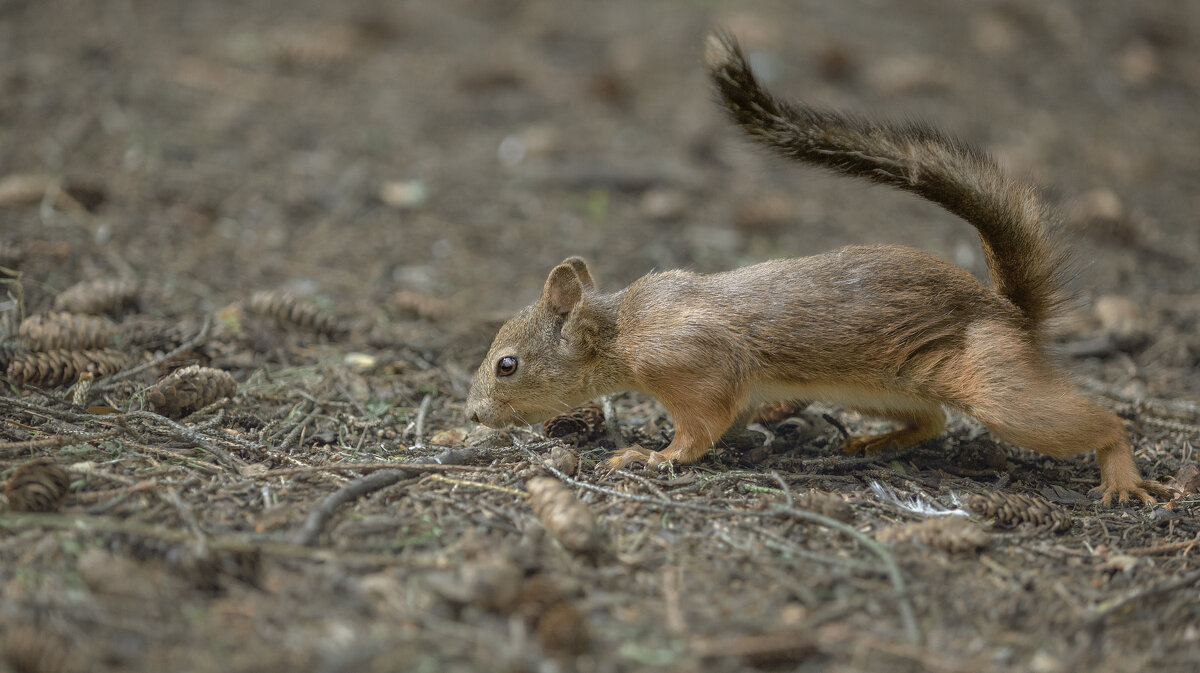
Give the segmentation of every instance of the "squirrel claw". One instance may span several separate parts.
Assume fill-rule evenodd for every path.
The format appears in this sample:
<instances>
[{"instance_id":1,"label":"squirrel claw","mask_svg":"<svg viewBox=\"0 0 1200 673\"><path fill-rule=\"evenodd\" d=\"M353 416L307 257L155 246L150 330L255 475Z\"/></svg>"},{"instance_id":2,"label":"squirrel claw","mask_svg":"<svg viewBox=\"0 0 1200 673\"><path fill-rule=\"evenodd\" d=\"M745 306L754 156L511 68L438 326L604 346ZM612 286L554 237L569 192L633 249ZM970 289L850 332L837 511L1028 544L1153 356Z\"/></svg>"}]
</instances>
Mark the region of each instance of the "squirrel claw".
<instances>
[{"instance_id":1,"label":"squirrel claw","mask_svg":"<svg viewBox=\"0 0 1200 673\"><path fill-rule=\"evenodd\" d=\"M1146 505L1153 506L1157 504L1156 496L1164 497L1169 495L1169 489L1156 482L1141 479L1136 485L1108 486L1102 485L1090 490L1088 495L1095 499L1099 499L1102 506L1107 507L1112 506L1115 495L1117 505L1125 505L1129 503L1131 496L1139 500Z\"/></svg>"},{"instance_id":2,"label":"squirrel claw","mask_svg":"<svg viewBox=\"0 0 1200 673\"><path fill-rule=\"evenodd\" d=\"M842 446L842 451L847 455L863 454L867 456L871 456L882 452L890 448L896 448L891 432L886 434L869 436L851 436L846 438Z\"/></svg>"},{"instance_id":3,"label":"squirrel claw","mask_svg":"<svg viewBox=\"0 0 1200 673\"><path fill-rule=\"evenodd\" d=\"M635 444L598 465L596 470L605 476L610 475L619 470L635 465L643 465L648 469L657 468L667 461L661 452L649 450L639 445Z\"/></svg>"}]
</instances>

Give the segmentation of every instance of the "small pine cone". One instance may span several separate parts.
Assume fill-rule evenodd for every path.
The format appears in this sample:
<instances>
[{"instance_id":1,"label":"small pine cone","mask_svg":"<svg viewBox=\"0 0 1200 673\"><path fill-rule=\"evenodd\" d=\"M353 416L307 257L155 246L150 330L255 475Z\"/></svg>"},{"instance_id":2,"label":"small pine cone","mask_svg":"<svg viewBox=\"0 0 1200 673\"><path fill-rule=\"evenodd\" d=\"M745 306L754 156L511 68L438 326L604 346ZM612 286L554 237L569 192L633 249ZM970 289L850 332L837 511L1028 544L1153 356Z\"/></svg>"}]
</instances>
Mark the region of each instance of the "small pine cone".
<instances>
[{"instance_id":1,"label":"small pine cone","mask_svg":"<svg viewBox=\"0 0 1200 673\"><path fill-rule=\"evenodd\" d=\"M59 387L72 384L84 373L91 373L97 378L108 376L120 370L127 363L127 357L121 352L109 349L81 351L55 350L43 352L26 353L15 357L7 364L7 376L16 383L49 388Z\"/></svg>"},{"instance_id":2,"label":"small pine cone","mask_svg":"<svg viewBox=\"0 0 1200 673\"><path fill-rule=\"evenodd\" d=\"M975 552L987 546L989 537L987 533L958 515L926 519L918 522L891 526L880 531L876 539L882 542L892 544L917 544L959 554Z\"/></svg>"},{"instance_id":3,"label":"small pine cone","mask_svg":"<svg viewBox=\"0 0 1200 673\"><path fill-rule=\"evenodd\" d=\"M60 509L69 489L70 483L69 474L50 459L44 457L25 464L15 470L6 484L5 493L11 510L19 512L56 512Z\"/></svg>"},{"instance_id":4,"label":"small pine cone","mask_svg":"<svg viewBox=\"0 0 1200 673\"><path fill-rule=\"evenodd\" d=\"M1073 517L1063 509L1039 497L995 491L990 493L974 495L968 500L968 508L976 514L993 520L1001 526L1010 527L1026 524L1060 533L1069 530L1073 524Z\"/></svg>"},{"instance_id":5,"label":"small pine cone","mask_svg":"<svg viewBox=\"0 0 1200 673\"><path fill-rule=\"evenodd\" d=\"M802 508L844 523L849 523L855 520L854 512L850 505L837 495L816 490L811 490L796 499L796 505Z\"/></svg>"},{"instance_id":6,"label":"small pine cone","mask_svg":"<svg viewBox=\"0 0 1200 673\"><path fill-rule=\"evenodd\" d=\"M546 435L551 438L558 438L578 433L585 441L591 441L602 435L605 429L605 420L602 408L599 404L592 403L575 408L568 412L545 421L543 425Z\"/></svg>"},{"instance_id":7,"label":"small pine cone","mask_svg":"<svg viewBox=\"0 0 1200 673\"><path fill-rule=\"evenodd\" d=\"M253 294L246 306L250 313L275 319L282 326L295 325L314 331L330 338L335 339L350 331L349 326L332 314L300 301L290 294L271 291L260 291Z\"/></svg>"},{"instance_id":8,"label":"small pine cone","mask_svg":"<svg viewBox=\"0 0 1200 673\"><path fill-rule=\"evenodd\" d=\"M114 329L104 320L96 316L61 312L52 312L26 318L19 326L18 332L28 348L33 351L68 350L88 350L105 348L109 343Z\"/></svg>"},{"instance_id":9,"label":"small pine cone","mask_svg":"<svg viewBox=\"0 0 1200 673\"><path fill-rule=\"evenodd\" d=\"M196 365L177 370L147 390L146 399L153 411L173 419L182 418L222 398L232 397L236 394L237 384L231 375L225 371Z\"/></svg>"},{"instance_id":10,"label":"small pine cone","mask_svg":"<svg viewBox=\"0 0 1200 673\"><path fill-rule=\"evenodd\" d=\"M547 529L569 550L584 554L590 554L599 551L601 540L594 516L589 508L572 493L563 483L551 477L535 477L527 482L526 487L533 512Z\"/></svg>"},{"instance_id":11,"label":"small pine cone","mask_svg":"<svg viewBox=\"0 0 1200 673\"><path fill-rule=\"evenodd\" d=\"M120 314L137 307L139 291L138 284L129 281L115 280L98 280L82 282L72 286L56 297L54 304L55 308L69 312L95 315L104 314Z\"/></svg>"},{"instance_id":12,"label":"small pine cone","mask_svg":"<svg viewBox=\"0 0 1200 673\"><path fill-rule=\"evenodd\" d=\"M562 473L569 475L573 475L578 465L578 456L575 451L561 446L553 446L549 452L541 456L542 460Z\"/></svg>"}]
</instances>

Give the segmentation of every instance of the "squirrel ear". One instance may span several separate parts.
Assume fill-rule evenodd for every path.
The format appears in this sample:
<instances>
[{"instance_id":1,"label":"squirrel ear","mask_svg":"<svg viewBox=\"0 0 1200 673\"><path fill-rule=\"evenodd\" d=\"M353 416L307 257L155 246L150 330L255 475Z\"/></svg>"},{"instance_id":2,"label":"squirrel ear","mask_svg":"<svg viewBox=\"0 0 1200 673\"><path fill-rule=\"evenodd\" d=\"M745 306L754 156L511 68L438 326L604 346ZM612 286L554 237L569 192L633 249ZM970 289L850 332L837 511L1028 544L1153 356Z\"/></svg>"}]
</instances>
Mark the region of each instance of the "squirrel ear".
<instances>
[{"instance_id":1,"label":"squirrel ear","mask_svg":"<svg viewBox=\"0 0 1200 673\"><path fill-rule=\"evenodd\" d=\"M585 260L577 256L573 256L565 259L562 264L571 266L575 271L583 287L587 291L594 290L595 284L589 271Z\"/></svg>"},{"instance_id":2,"label":"squirrel ear","mask_svg":"<svg viewBox=\"0 0 1200 673\"><path fill-rule=\"evenodd\" d=\"M556 315L565 318L577 305L581 301L583 294L583 283L578 273L573 265L566 262L555 267L550 273L545 284L539 304ZM586 273L586 265L583 272Z\"/></svg>"}]
</instances>

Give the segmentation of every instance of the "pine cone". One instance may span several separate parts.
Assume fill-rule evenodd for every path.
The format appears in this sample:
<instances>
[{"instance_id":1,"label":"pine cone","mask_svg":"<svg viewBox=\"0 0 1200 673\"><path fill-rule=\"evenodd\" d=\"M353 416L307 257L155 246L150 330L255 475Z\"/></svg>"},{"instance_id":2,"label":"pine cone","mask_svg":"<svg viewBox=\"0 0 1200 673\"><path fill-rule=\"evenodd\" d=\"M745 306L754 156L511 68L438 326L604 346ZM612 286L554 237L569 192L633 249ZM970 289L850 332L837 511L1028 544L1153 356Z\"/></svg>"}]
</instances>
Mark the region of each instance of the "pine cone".
<instances>
[{"instance_id":1,"label":"pine cone","mask_svg":"<svg viewBox=\"0 0 1200 673\"><path fill-rule=\"evenodd\" d=\"M222 398L232 397L236 394L237 384L231 375L225 371L196 365L177 370L154 385L146 392L146 399L153 411L173 419L183 418Z\"/></svg>"},{"instance_id":2,"label":"pine cone","mask_svg":"<svg viewBox=\"0 0 1200 673\"><path fill-rule=\"evenodd\" d=\"M917 544L940 549L952 553L968 553L975 552L985 547L988 542L988 534L962 517L956 516L946 516L937 518L926 519L918 522L891 526L880 531L876 538L881 542L892 544Z\"/></svg>"},{"instance_id":3,"label":"pine cone","mask_svg":"<svg viewBox=\"0 0 1200 673\"><path fill-rule=\"evenodd\" d=\"M258 315L273 318L282 326L292 325L306 328L335 340L350 331L349 326L332 314L300 301L290 294L271 291L263 291L254 293L247 304L248 312Z\"/></svg>"},{"instance_id":4,"label":"pine cone","mask_svg":"<svg viewBox=\"0 0 1200 673\"><path fill-rule=\"evenodd\" d=\"M54 304L56 309L77 313L96 315L108 313L119 314L137 307L139 288L137 284L129 281L115 280L98 280L82 282L72 286L56 297Z\"/></svg>"},{"instance_id":5,"label":"pine cone","mask_svg":"<svg viewBox=\"0 0 1200 673\"><path fill-rule=\"evenodd\" d=\"M43 352L26 353L15 357L7 364L7 377L20 384L50 388L69 385L75 382L82 373L91 373L98 378L110 375L120 370L127 363L127 357L121 352L109 349L80 351L76 350L55 350Z\"/></svg>"},{"instance_id":6,"label":"pine cone","mask_svg":"<svg viewBox=\"0 0 1200 673\"><path fill-rule=\"evenodd\" d=\"M545 421L543 425L546 435L551 438L557 438L575 434L580 435L584 441L591 441L601 436L605 429L605 419L600 404L593 403L572 409L568 412Z\"/></svg>"},{"instance_id":7,"label":"pine cone","mask_svg":"<svg viewBox=\"0 0 1200 673\"><path fill-rule=\"evenodd\" d=\"M562 482L550 477L536 477L527 481L526 488L529 495L529 502L533 512L547 529L568 549L575 552L586 554L594 553L599 549L601 540L594 516L590 509L571 492Z\"/></svg>"},{"instance_id":8,"label":"pine cone","mask_svg":"<svg viewBox=\"0 0 1200 673\"><path fill-rule=\"evenodd\" d=\"M1000 526L1013 527L1023 524L1029 524L1059 533L1069 530L1073 524L1073 517L1063 509L1039 497L1008 493L996 491L972 496L968 502L968 508L976 514L995 521Z\"/></svg>"},{"instance_id":9,"label":"pine cone","mask_svg":"<svg viewBox=\"0 0 1200 673\"><path fill-rule=\"evenodd\" d=\"M15 470L6 484L5 493L11 510L18 512L58 512L67 494L70 484L69 475L50 458L41 458L25 464Z\"/></svg>"},{"instance_id":10,"label":"pine cone","mask_svg":"<svg viewBox=\"0 0 1200 673\"><path fill-rule=\"evenodd\" d=\"M86 350L106 348L111 338L114 329L104 320L95 316L60 312L52 312L26 318L19 326L18 332L28 348L33 351L68 350Z\"/></svg>"}]
</instances>

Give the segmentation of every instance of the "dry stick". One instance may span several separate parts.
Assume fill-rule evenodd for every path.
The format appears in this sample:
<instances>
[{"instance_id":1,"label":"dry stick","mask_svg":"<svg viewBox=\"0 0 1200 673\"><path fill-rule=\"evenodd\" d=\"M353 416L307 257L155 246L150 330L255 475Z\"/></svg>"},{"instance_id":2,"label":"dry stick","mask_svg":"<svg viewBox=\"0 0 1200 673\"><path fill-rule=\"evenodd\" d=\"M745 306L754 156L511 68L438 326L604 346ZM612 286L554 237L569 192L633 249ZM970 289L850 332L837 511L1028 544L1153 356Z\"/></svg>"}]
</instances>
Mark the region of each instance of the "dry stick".
<instances>
[{"instance_id":1,"label":"dry stick","mask_svg":"<svg viewBox=\"0 0 1200 673\"><path fill-rule=\"evenodd\" d=\"M53 514L38 514L5 512L0 514L0 529L19 530L38 528L81 531L91 533L116 533L177 543L192 543L196 539L191 533L130 521L97 516ZM395 555L362 553L338 550L325 550L273 541L258 541L231 536L211 536L206 541L206 547L212 551L257 552L271 556L289 557L327 562L354 562L376 565L389 565L397 563L398 559ZM405 565L410 568L414 567L412 560L406 560Z\"/></svg>"},{"instance_id":2,"label":"dry stick","mask_svg":"<svg viewBox=\"0 0 1200 673\"><path fill-rule=\"evenodd\" d=\"M206 314L202 326L194 336L176 348L158 357L146 362L121 370L110 376L95 382L91 388L91 392L103 392L112 388L117 383L148 370L159 366L173 358L196 347L206 339L211 325L212 316Z\"/></svg>"},{"instance_id":3,"label":"dry stick","mask_svg":"<svg viewBox=\"0 0 1200 673\"><path fill-rule=\"evenodd\" d=\"M419 473L428 464L440 466L464 463L474 455L472 451L456 451L448 450L430 459L395 465L393 469L381 470L350 483L329 496L311 511L302 528L294 535L293 540L296 545L311 546L315 544L325 525L341 505L351 502L367 494L394 484L412 473Z\"/></svg>"},{"instance_id":4,"label":"dry stick","mask_svg":"<svg viewBox=\"0 0 1200 673\"><path fill-rule=\"evenodd\" d=\"M1134 592L1122 598L1108 600L1097 606L1096 613L1069 628L1070 633L1086 630L1097 626L1111 615L1118 613L1137 601L1158 595L1170 593L1193 584L1200 584L1200 568L1180 576Z\"/></svg>"},{"instance_id":5,"label":"dry stick","mask_svg":"<svg viewBox=\"0 0 1200 673\"><path fill-rule=\"evenodd\" d=\"M168 450L127 439L122 439L122 444L141 452L148 453L171 460L177 460L182 462L190 468L194 468L209 474L214 475L221 474L222 470L217 465L203 461L196 460L176 453Z\"/></svg>"},{"instance_id":6,"label":"dry stick","mask_svg":"<svg viewBox=\"0 0 1200 673\"><path fill-rule=\"evenodd\" d=\"M527 492L517 489L480 482L468 480L445 477L439 474L432 474L426 479L443 483L471 488L494 491L522 499L526 499L530 496Z\"/></svg>"},{"instance_id":7,"label":"dry stick","mask_svg":"<svg viewBox=\"0 0 1200 673\"><path fill-rule=\"evenodd\" d=\"M1167 553L1172 553L1179 550L1185 550L1185 555L1191 547L1200 544L1200 533L1192 539L1173 543L1134 548L1126 550L1122 553L1130 555L1155 555Z\"/></svg>"},{"instance_id":8,"label":"dry stick","mask_svg":"<svg viewBox=\"0 0 1200 673\"><path fill-rule=\"evenodd\" d=\"M731 516L757 516L785 514L827 527L840 532L857 541L880 558L894 588L907 638L914 644L919 644L922 638L916 621L915 614L900 568L887 548L856 529L826 516L792 507L776 506L762 512L739 512L718 508L625 493L573 479L548 463L542 460L526 447L521 447L530 459L541 465L565 483L575 486L630 500L663 506Z\"/></svg>"},{"instance_id":9,"label":"dry stick","mask_svg":"<svg viewBox=\"0 0 1200 673\"><path fill-rule=\"evenodd\" d=\"M322 472L351 471L373 471L391 469L405 469L415 472L419 470L411 463L404 463L393 461L381 462L339 463L328 465L299 467L293 468L280 468L269 470L263 475L267 477L287 476L295 474ZM486 466L473 466L453 464L420 463L419 472L459 472L463 471L478 472L504 472L502 468Z\"/></svg>"},{"instance_id":10,"label":"dry stick","mask_svg":"<svg viewBox=\"0 0 1200 673\"><path fill-rule=\"evenodd\" d=\"M12 453L17 453L32 449L47 448L56 448L76 443L82 443L98 441L110 438L120 434L123 430L109 430L100 432L78 435L58 435L44 439L16 442L0 443L0 455Z\"/></svg>"},{"instance_id":11,"label":"dry stick","mask_svg":"<svg viewBox=\"0 0 1200 673\"><path fill-rule=\"evenodd\" d=\"M601 405L606 424L606 433L608 437L614 444L614 448L623 448L628 446L628 443L619 431L619 422L617 417L612 395L605 395L601 401Z\"/></svg>"},{"instance_id":12,"label":"dry stick","mask_svg":"<svg viewBox=\"0 0 1200 673\"><path fill-rule=\"evenodd\" d=\"M44 416L72 423L85 423L97 421L103 417L55 409L45 405L36 404L12 398L0 397L0 404L21 409L31 414Z\"/></svg>"},{"instance_id":13,"label":"dry stick","mask_svg":"<svg viewBox=\"0 0 1200 673\"><path fill-rule=\"evenodd\" d=\"M238 471L247 465L244 461L219 448L207 437L163 416L147 411L134 411L126 413L116 418L120 422L131 420L146 420L164 427L170 434L178 439L191 443L214 456L221 463L226 467Z\"/></svg>"},{"instance_id":14,"label":"dry stick","mask_svg":"<svg viewBox=\"0 0 1200 673\"><path fill-rule=\"evenodd\" d=\"M432 402L432 394L426 394L420 405L416 421L413 448L424 448L424 434L426 418Z\"/></svg>"}]
</instances>

